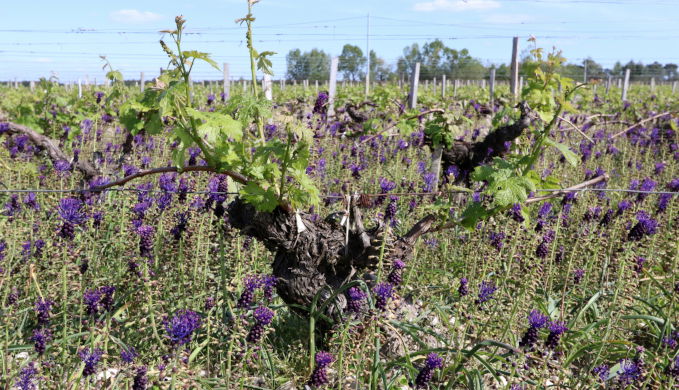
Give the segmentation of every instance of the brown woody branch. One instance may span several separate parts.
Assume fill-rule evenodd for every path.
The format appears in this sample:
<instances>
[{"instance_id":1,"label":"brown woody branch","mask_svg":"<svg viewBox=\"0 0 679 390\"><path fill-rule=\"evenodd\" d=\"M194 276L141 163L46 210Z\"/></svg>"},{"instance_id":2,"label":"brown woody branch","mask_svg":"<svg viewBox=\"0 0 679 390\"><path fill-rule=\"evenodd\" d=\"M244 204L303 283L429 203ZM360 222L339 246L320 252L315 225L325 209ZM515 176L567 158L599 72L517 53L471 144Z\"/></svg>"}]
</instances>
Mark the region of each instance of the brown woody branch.
<instances>
[{"instance_id":1,"label":"brown woody branch","mask_svg":"<svg viewBox=\"0 0 679 390\"><path fill-rule=\"evenodd\" d=\"M39 149L45 152L54 163L61 160L70 162L73 158L69 158L57 145L57 142L54 140L37 132L29 127L12 122L7 122L9 126L7 133L11 135L19 134L28 136L31 142ZM98 170L92 166L89 162L81 158L73 165L82 172L86 180L88 180L100 174Z\"/></svg>"},{"instance_id":2,"label":"brown woody branch","mask_svg":"<svg viewBox=\"0 0 679 390\"><path fill-rule=\"evenodd\" d=\"M611 139L617 138L617 137L622 135L635 128L642 125L647 122L651 121L664 116L669 115L676 113L677 112L672 112L668 111L668 112L661 113L648 118L642 120L620 132L617 133L611 136Z\"/></svg>"},{"instance_id":3,"label":"brown woody branch","mask_svg":"<svg viewBox=\"0 0 679 390\"><path fill-rule=\"evenodd\" d=\"M227 175L237 182L244 185L248 183L248 178L240 173L226 170L227 171L222 171L206 166L188 166L183 168L171 167L166 167L156 168L139 172L108 183L104 185L95 187L88 191L99 192L111 187L123 185L132 180L146 176L157 174L172 172L177 172L181 173L188 172L209 172Z\"/></svg>"}]
</instances>

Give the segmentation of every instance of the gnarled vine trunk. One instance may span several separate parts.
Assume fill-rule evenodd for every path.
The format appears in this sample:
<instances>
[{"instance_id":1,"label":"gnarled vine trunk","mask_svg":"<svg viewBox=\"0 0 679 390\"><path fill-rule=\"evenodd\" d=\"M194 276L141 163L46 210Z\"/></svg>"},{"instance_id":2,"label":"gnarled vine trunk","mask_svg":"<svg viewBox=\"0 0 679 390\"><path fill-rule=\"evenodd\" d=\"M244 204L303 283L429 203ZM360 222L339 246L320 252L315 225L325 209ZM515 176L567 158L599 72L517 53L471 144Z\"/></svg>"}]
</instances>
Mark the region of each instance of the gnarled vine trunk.
<instances>
[{"instance_id":1,"label":"gnarled vine trunk","mask_svg":"<svg viewBox=\"0 0 679 390\"><path fill-rule=\"evenodd\" d=\"M345 226L324 221L312 222L302 214L298 216L279 207L272 212L260 212L240 199L236 199L228 206L227 211L231 225L245 234L250 235L264 244L275 256L272 267L274 275L279 279L277 290L282 299L288 304L293 304L309 307L316 295L321 291L320 302L324 302L344 284L359 276L364 272L377 267L384 244L386 245L382 262L387 265L397 259L406 260L411 256L414 243L434 223L434 216L427 216L419 222L404 236L390 240L385 233L385 227L380 225L370 230L364 229L358 207L353 204L350 208L348 239ZM335 320L339 319L346 306L346 298L340 294L327 307L325 314ZM298 219L302 221L304 228L300 229Z\"/></svg>"}]
</instances>

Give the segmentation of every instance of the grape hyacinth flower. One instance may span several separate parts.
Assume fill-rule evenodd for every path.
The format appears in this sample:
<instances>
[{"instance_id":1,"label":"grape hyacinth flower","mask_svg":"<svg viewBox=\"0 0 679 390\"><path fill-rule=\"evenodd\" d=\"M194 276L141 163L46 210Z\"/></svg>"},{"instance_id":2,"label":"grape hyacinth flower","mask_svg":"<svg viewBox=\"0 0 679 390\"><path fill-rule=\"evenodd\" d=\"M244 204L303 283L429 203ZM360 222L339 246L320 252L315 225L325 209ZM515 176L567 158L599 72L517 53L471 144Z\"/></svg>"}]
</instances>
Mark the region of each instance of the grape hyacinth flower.
<instances>
[{"instance_id":1,"label":"grape hyacinth flower","mask_svg":"<svg viewBox=\"0 0 679 390\"><path fill-rule=\"evenodd\" d=\"M654 191L658 183L649 178L645 178L642 182L639 189L641 191ZM649 194L647 193L638 193L637 196L637 202L641 202L647 198Z\"/></svg>"},{"instance_id":2,"label":"grape hyacinth flower","mask_svg":"<svg viewBox=\"0 0 679 390\"><path fill-rule=\"evenodd\" d=\"M396 202L398 198L394 196L390 196L390 202L387 206L385 210L384 218L385 222L387 222L391 224L391 226L394 226L396 220L397 206Z\"/></svg>"},{"instance_id":3,"label":"grape hyacinth flower","mask_svg":"<svg viewBox=\"0 0 679 390\"><path fill-rule=\"evenodd\" d=\"M116 290L114 286L103 286L97 289L90 289L85 292L83 296L83 299L86 306L87 315L96 316L102 308L105 311L111 311L113 307L113 295Z\"/></svg>"},{"instance_id":4,"label":"grape hyacinth flower","mask_svg":"<svg viewBox=\"0 0 679 390\"><path fill-rule=\"evenodd\" d=\"M139 236L139 246L140 256L150 259L153 257L153 240L155 232L155 227L148 225L142 225L137 228L136 232Z\"/></svg>"},{"instance_id":5,"label":"grape hyacinth flower","mask_svg":"<svg viewBox=\"0 0 679 390\"><path fill-rule=\"evenodd\" d=\"M398 259L393 262L392 270L387 278L388 282L394 286L400 285L402 281L402 271L405 267L405 263L402 260Z\"/></svg>"},{"instance_id":6,"label":"grape hyacinth flower","mask_svg":"<svg viewBox=\"0 0 679 390\"><path fill-rule=\"evenodd\" d=\"M310 379L308 383L310 386L319 387L327 384L329 381L326 370L329 365L334 361L333 355L327 352L323 351L318 351L315 356L316 367L315 367Z\"/></svg>"},{"instance_id":7,"label":"grape hyacinth flower","mask_svg":"<svg viewBox=\"0 0 679 390\"><path fill-rule=\"evenodd\" d=\"M546 347L547 347L553 350L557 348L561 337L568 329L564 322L556 321L550 323L549 328L550 332L547 339L545 343Z\"/></svg>"},{"instance_id":8,"label":"grape hyacinth flower","mask_svg":"<svg viewBox=\"0 0 679 390\"><path fill-rule=\"evenodd\" d=\"M129 364L133 363L135 358L138 357L138 353L136 351L134 347L128 346L130 347L123 348L121 351L121 360L125 363Z\"/></svg>"},{"instance_id":9,"label":"grape hyacinth flower","mask_svg":"<svg viewBox=\"0 0 679 390\"><path fill-rule=\"evenodd\" d=\"M322 91L318 93L318 95L314 105L313 111L311 111L315 114L320 114L324 118L327 113L327 104L329 100L329 96L326 92Z\"/></svg>"},{"instance_id":10,"label":"grape hyacinth flower","mask_svg":"<svg viewBox=\"0 0 679 390\"><path fill-rule=\"evenodd\" d=\"M21 390L35 390L37 387L35 382L38 378L36 376L38 372L34 362L30 362L19 372L19 377L15 383L16 387Z\"/></svg>"},{"instance_id":11,"label":"grape hyacinth flower","mask_svg":"<svg viewBox=\"0 0 679 390\"><path fill-rule=\"evenodd\" d=\"M148 387L147 369L145 366L141 366L136 369L135 374L133 378L132 390L146 390Z\"/></svg>"},{"instance_id":12,"label":"grape hyacinth flower","mask_svg":"<svg viewBox=\"0 0 679 390\"><path fill-rule=\"evenodd\" d=\"M41 326L47 325L49 323L51 310L54 305L53 301L41 298L35 302L35 309L37 317L38 323Z\"/></svg>"},{"instance_id":13,"label":"grape hyacinth flower","mask_svg":"<svg viewBox=\"0 0 679 390\"><path fill-rule=\"evenodd\" d=\"M244 289L239 298L236 307L243 309L248 308L251 304L254 298L254 294L255 290L261 287L262 283L261 279L256 275L250 275L245 278L244 283Z\"/></svg>"},{"instance_id":14,"label":"grape hyacinth flower","mask_svg":"<svg viewBox=\"0 0 679 390\"><path fill-rule=\"evenodd\" d=\"M347 290L346 296L347 294L347 311L354 313L360 313L362 309L363 305L363 301L366 299L367 295L363 290L358 287L352 287Z\"/></svg>"},{"instance_id":15,"label":"grape hyacinth flower","mask_svg":"<svg viewBox=\"0 0 679 390\"><path fill-rule=\"evenodd\" d=\"M273 300L274 289L278 281L277 277L273 275L265 275L261 280L264 298L269 301Z\"/></svg>"},{"instance_id":16,"label":"grape hyacinth flower","mask_svg":"<svg viewBox=\"0 0 679 390\"><path fill-rule=\"evenodd\" d=\"M416 388L424 388L428 387L433 377L433 372L437 369L443 367L443 360L438 354L431 352L427 357L425 361L425 365L419 372L416 378L415 382Z\"/></svg>"},{"instance_id":17,"label":"grape hyacinth flower","mask_svg":"<svg viewBox=\"0 0 679 390\"><path fill-rule=\"evenodd\" d=\"M491 282L482 281L479 285L479 290L478 297L476 303L480 305L488 301L493 298L493 295L498 288Z\"/></svg>"},{"instance_id":18,"label":"grape hyacinth flower","mask_svg":"<svg viewBox=\"0 0 679 390\"><path fill-rule=\"evenodd\" d=\"M634 225L628 234L628 240L633 241L639 241L646 235L652 235L657 233L658 222L649 216L647 212L640 210L636 216L638 223Z\"/></svg>"},{"instance_id":19,"label":"grape hyacinth flower","mask_svg":"<svg viewBox=\"0 0 679 390\"><path fill-rule=\"evenodd\" d=\"M385 310L389 299L392 298L393 292L393 286L388 283L380 283L373 288L373 293L375 294L376 302L376 307L381 310Z\"/></svg>"},{"instance_id":20,"label":"grape hyacinth flower","mask_svg":"<svg viewBox=\"0 0 679 390\"><path fill-rule=\"evenodd\" d=\"M641 274L643 271L643 266L647 259L641 256L637 256L639 257L636 257L634 265L634 270L637 274Z\"/></svg>"},{"instance_id":21,"label":"grape hyacinth flower","mask_svg":"<svg viewBox=\"0 0 679 390\"><path fill-rule=\"evenodd\" d=\"M580 284L585 274L585 270L583 269L575 269L573 273L574 284L578 285L579 284Z\"/></svg>"},{"instance_id":22,"label":"grape hyacinth flower","mask_svg":"<svg viewBox=\"0 0 679 390\"><path fill-rule=\"evenodd\" d=\"M512 207L509 212L510 217L515 221L520 223L524 223L525 219L522 213L522 209L520 204L516 203Z\"/></svg>"},{"instance_id":23,"label":"grape hyacinth flower","mask_svg":"<svg viewBox=\"0 0 679 390\"><path fill-rule=\"evenodd\" d=\"M458 288L458 291L461 297L468 295L469 291L468 284L468 279L464 277L460 279L460 284Z\"/></svg>"},{"instance_id":24,"label":"grape hyacinth flower","mask_svg":"<svg viewBox=\"0 0 679 390\"><path fill-rule=\"evenodd\" d=\"M175 216L177 218L177 222L173 228L170 231L176 241L179 241L182 237L183 234L186 230L188 222L188 213L184 212L177 212Z\"/></svg>"},{"instance_id":25,"label":"grape hyacinth flower","mask_svg":"<svg viewBox=\"0 0 679 390\"><path fill-rule=\"evenodd\" d=\"M29 192L26 196L23 201L24 204L27 208L32 209L38 211L40 210L40 206L37 200L36 194L32 192Z\"/></svg>"},{"instance_id":26,"label":"grape hyacinth flower","mask_svg":"<svg viewBox=\"0 0 679 390\"><path fill-rule=\"evenodd\" d=\"M620 361L620 368L617 373L618 373L618 382L623 388L642 381L644 376L643 371L643 362L638 358L636 357L632 359L624 359Z\"/></svg>"},{"instance_id":27,"label":"grape hyacinth flower","mask_svg":"<svg viewBox=\"0 0 679 390\"><path fill-rule=\"evenodd\" d=\"M255 323L247 335L246 340L251 343L257 343L262 337L264 333L265 327L271 323L274 316L274 311L266 307L259 307L254 310L253 316L255 320Z\"/></svg>"},{"instance_id":28,"label":"grape hyacinth flower","mask_svg":"<svg viewBox=\"0 0 679 390\"><path fill-rule=\"evenodd\" d=\"M599 380L603 383L605 383L609 378L610 367L606 364L602 364L594 368L592 372L596 375L598 376Z\"/></svg>"},{"instance_id":29,"label":"grape hyacinth flower","mask_svg":"<svg viewBox=\"0 0 679 390\"><path fill-rule=\"evenodd\" d=\"M52 340L52 335L51 331L47 328L37 328L39 329L34 329L33 334L30 340L34 342L34 348L37 354L41 355L45 352L47 344Z\"/></svg>"},{"instance_id":30,"label":"grape hyacinth flower","mask_svg":"<svg viewBox=\"0 0 679 390\"><path fill-rule=\"evenodd\" d=\"M90 348L83 348L78 354L80 358L85 364L82 375L85 377L88 377L96 372L96 367L101 359L103 352L101 349L97 348L92 349Z\"/></svg>"},{"instance_id":31,"label":"grape hyacinth flower","mask_svg":"<svg viewBox=\"0 0 679 390\"><path fill-rule=\"evenodd\" d=\"M545 327L547 325L549 318L548 316L543 314L538 310L532 310L528 316L529 327L523 336L519 343L519 346L525 349L531 349L537 341L538 337L538 330Z\"/></svg>"},{"instance_id":32,"label":"grape hyacinth flower","mask_svg":"<svg viewBox=\"0 0 679 390\"><path fill-rule=\"evenodd\" d=\"M81 224L86 220L86 216L81 209L83 205L79 199L73 198L65 198L60 200L58 209L58 213L62 220L62 224L57 234L64 239L71 240L75 237L75 226Z\"/></svg>"},{"instance_id":33,"label":"grape hyacinth flower","mask_svg":"<svg viewBox=\"0 0 679 390\"><path fill-rule=\"evenodd\" d=\"M679 355L676 355L672 363L668 368L668 374L674 377L675 381L679 379Z\"/></svg>"},{"instance_id":34,"label":"grape hyacinth flower","mask_svg":"<svg viewBox=\"0 0 679 390\"><path fill-rule=\"evenodd\" d=\"M505 233L501 232L499 233L491 232L489 235L489 239L492 246L496 248L496 250L500 251L503 247L504 246L504 242L503 241L506 237Z\"/></svg>"},{"instance_id":35,"label":"grape hyacinth flower","mask_svg":"<svg viewBox=\"0 0 679 390\"><path fill-rule=\"evenodd\" d=\"M170 340L172 345L183 345L189 343L191 340L194 332L201 326L202 322L200 315L194 311L182 309L178 311L172 319L164 321L164 327Z\"/></svg>"}]
</instances>

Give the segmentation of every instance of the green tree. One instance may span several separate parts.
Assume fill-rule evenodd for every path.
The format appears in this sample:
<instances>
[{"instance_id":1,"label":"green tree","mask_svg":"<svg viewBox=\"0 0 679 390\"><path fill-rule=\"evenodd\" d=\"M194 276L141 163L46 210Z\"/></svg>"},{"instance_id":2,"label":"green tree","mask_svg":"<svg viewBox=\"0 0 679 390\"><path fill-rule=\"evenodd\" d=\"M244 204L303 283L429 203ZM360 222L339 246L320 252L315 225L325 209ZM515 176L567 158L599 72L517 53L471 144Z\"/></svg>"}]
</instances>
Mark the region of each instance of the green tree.
<instances>
[{"instance_id":1,"label":"green tree","mask_svg":"<svg viewBox=\"0 0 679 390\"><path fill-rule=\"evenodd\" d=\"M386 64L384 59L378 57L374 50L370 50L370 76L371 80L378 81L385 81L393 79L394 75L390 67Z\"/></svg>"},{"instance_id":2,"label":"green tree","mask_svg":"<svg viewBox=\"0 0 679 390\"><path fill-rule=\"evenodd\" d=\"M357 46L349 44L345 44L339 58L338 71L342 72L345 79L356 81L362 79L364 75L364 67L367 61L366 57L364 57L362 50Z\"/></svg>"},{"instance_id":3,"label":"green tree","mask_svg":"<svg viewBox=\"0 0 679 390\"><path fill-rule=\"evenodd\" d=\"M287 69L287 78L290 80L296 80L325 81L329 79L330 56L322 50L312 49L311 51L302 53L299 49L293 49L286 55Z\"/></svg>"},{"instance_id":4,"label":"green tree","mask_svg":"<svg viewBox=\"0 0 679 390\"><path fill-rule=\"evenodd\" d=\"M676 80L678 77L678 68L677 64L669 63L664 65L665 77L668 80Z\"/></svg>"}]
</instances>

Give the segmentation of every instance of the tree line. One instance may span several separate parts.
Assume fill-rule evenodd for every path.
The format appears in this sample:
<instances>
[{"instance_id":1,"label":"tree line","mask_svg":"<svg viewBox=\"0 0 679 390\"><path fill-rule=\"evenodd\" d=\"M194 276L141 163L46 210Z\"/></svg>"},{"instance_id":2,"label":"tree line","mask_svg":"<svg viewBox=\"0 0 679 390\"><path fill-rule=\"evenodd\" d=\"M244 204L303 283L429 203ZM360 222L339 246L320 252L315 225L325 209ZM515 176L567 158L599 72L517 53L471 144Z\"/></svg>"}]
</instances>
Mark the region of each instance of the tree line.
<instances>
[{"instance_id":1,"label":"tree line","mask_svg":"<svg viewBox=\"0 0 679 390\"><path fill-rule=\"evenodd\" d=\"M488 77L490 68L495 67L497 80L510 80L510 68L508 64L485 64L479 59L472 56L468 49L457 50L446 46L442 41L438 39L420 46L416 43L405 47L402 54L394 64L389 64L373 50L369 51L370 61L370 79L376 81L385 81L408 80L415 63L420 62L420 80L440 79L445 75L449 79L483 79ZM611 68L605 68L590 57L579 63L568 63L563 67L562 74L577 80L583 80L586 74L588 79L605 79L609 77L622 77L629 67L632 81L647 81L654 77L658 81L665 81L679 80L678 66L672 63L662 64L657 61L646 65L641 62L630 61L625 64L618 62ZM328 81L331 55L322 50L314 49L304 52L299 49L292 49L286 56L287 69L286 78L290 80ZM338 71L343 79L349 81L363 80L367 69L368 59L361 48L355 45L345 44L339 57ZM529 58L526 53L521 62Z\"/></svg>"}]
</instances>

